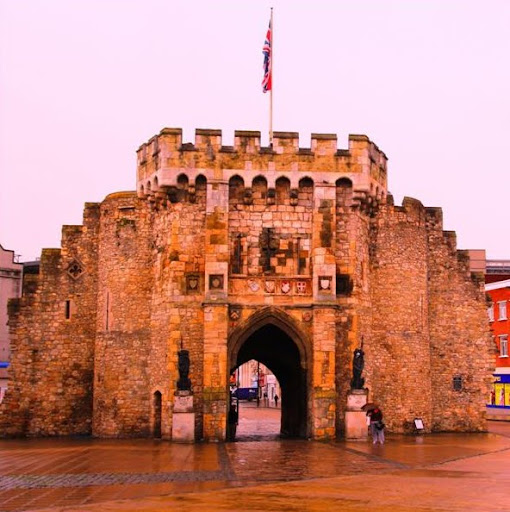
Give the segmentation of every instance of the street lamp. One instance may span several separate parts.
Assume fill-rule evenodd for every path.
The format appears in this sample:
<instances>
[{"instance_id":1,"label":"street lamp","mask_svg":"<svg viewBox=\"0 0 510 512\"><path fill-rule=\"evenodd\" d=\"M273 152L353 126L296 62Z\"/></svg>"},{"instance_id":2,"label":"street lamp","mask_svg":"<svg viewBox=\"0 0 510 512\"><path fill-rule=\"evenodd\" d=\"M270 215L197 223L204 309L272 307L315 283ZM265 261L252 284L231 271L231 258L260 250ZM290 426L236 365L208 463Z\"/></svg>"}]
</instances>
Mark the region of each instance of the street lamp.
<instances>
[{"instance_id":1,"label":"street lamp","mask_svg":"<svg viewBox=\"0 0 510 512\"><path fill-rule=\"evenodd\" d=\"M260 364L258 360L257 362L257 407L259 407L260 403Z\"/></svg>"}]
</instances>

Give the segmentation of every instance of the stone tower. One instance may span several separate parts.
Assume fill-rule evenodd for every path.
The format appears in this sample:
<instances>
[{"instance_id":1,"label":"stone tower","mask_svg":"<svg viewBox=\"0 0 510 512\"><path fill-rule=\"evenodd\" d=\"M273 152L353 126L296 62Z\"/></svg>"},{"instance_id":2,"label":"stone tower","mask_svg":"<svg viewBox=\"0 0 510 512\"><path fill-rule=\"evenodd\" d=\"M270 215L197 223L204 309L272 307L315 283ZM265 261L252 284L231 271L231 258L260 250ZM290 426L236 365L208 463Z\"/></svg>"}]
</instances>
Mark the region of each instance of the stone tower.
<instances>
[{"instance_id":1,"label":"stone tower","mask_svg":"<svg viewBox=\"0 0 510 512\"><path fill-rule=\"evenodd\" d=\"M485 429L485 401L490 383L491 352L482 281L469 272L466 253L456 250L455 233L442 231L442 212L408 197L397 207L387 191L387 157L365 135L350 135L348 149L338 149L335 134L312 134L311 148L300 148L296 132L275 132L273 147L260 147L260 132L235 131L234 146L223 146L220 130L196 130L195 143L182 143L182 130L165 128L137 150L137 192L110 193L101 204L86 203L83 226L63 226L62 249L42 250L40 276L10 308L13 384L0 410L0 424L4 435L49 435L90 434L101 437L160 436L171 439L178 350L189 350L196 439L225 440L230 372L252 358L266 365L278 378L282 391L282 434L317 439L330 439L343 432L346 399L350 384L352 352L364 337L365 382L371 397L385 409L388 428L398 433L410 430L414 417L422 417L428 431L481 431Z\"/></svg>"}]
</instances>

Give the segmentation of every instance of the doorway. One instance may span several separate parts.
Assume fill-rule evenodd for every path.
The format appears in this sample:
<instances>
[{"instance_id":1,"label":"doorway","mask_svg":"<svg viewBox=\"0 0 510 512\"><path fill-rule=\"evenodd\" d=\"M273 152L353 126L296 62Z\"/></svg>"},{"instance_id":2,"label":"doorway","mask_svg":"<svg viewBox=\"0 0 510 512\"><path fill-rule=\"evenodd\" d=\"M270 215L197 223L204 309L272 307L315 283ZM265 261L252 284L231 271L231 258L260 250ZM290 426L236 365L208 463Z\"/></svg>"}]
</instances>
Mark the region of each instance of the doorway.
<instances>
[{"instance_id":1,"label":"doorway","mask_svg":"<svg viewBox=\"0 0 510 512\"><path fill-rule=\"evenodd\" d=\"M230 417L238 421L235 428L235 440L239 441L262 440L275 440L280 437L281 423L281 410L280 403L281 389L277 379L270 369L260 362L252 359L238 367L232 375L230 388L231 396L231 406L234 414ZM234 437L230 429L230 438Z\"/></svg>"},{"instance_id":2,"label":"doorway","mask_svg":"<svg viewBox=\"0 0 510 512\"><path fill-rule=\"evenodd\" d=\"M285 313L265 312L253 317L252 322L242 331L231 337L229 346L230 366L230 373L234 374L235 370L251 360L258 361L270 370L277 380L281 391L277 405L281 412L279 433L280 437L293 438L307 438L309 434L308 415L307 359L305 342L294 324ZM242 406L238 412L242 413Z\"/></svg>"},{"instance_id":3,"label":"doorway","mask_svg":"<svg viewBox=\"0 0 510 512\"><path fill-rule=\"evenodd\" d=\"M154 413L153 434L153 438L161 438L162 433L161 432L162 407L162 395L160 391L155 391L153 397L153 409Z\"/></svg>"}]
</instances>

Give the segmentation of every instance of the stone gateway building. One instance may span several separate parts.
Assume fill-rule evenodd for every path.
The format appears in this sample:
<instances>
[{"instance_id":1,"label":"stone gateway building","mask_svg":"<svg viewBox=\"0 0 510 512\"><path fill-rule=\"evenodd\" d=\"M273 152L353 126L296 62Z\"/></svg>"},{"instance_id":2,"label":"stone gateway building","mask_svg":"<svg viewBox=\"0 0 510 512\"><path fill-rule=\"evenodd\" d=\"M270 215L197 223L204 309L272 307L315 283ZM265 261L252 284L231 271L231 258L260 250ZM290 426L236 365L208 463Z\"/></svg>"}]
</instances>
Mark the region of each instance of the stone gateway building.
<instances>
[{"instance_id":1,"label":"stone gateway building","mask_svg":"<svg viewBox=\"0 0 510 512\"><path fill-rule=\"evenodd\" d=\"M365 135L350 135L348 149L338 149L335 134L312 134L310 148L299 148L298 133L276 132L272 147L260 147L260 132L236 131L234 146L223 146L221 131L197 129L195 143L182 143L182 130L165 128L137 150L137 191L112 193L101 204L86 203L82 226L63 226L61 249L43 249L39 274L26 281L23 297L10 303L10 325L12 340L12 382L0 410L0 432L5 436L91 435L101 437L172 437L179 350L189 350L189 377L192 383L195 440L225 440L229 402L229 376L238 366L254 358L276 374L281 386L281 434L321 440L341 436L345 428L345 413L352 374L352 355L363 339L365 384L371 400L381 405L389 431L410 432L415 417L422 417L426 431L484 431L485 409L494 364L487 319L482 276L470 274L467 252L457 251L455 233L443 231L441 208L425 208L417 199L407 198L397 207L387 189L387 157Z\"/></svg>"}]
</instances>

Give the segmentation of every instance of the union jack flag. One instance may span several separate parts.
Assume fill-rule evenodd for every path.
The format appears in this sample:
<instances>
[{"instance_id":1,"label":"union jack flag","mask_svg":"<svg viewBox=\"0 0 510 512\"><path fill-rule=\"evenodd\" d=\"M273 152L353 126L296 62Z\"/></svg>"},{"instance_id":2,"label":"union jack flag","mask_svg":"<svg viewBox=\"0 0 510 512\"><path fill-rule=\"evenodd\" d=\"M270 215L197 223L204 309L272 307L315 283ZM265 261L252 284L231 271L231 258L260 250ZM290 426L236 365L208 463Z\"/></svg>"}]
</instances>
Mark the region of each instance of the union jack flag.
<instances>
[{"instance_id":1,"label":"union jack flag","mask_svg":"<svg viewBox=\"0 0 510 512\"><path fill-rule=\"evenodd\" d=\"M265 93L271 90L272 82L272 47L271 49L272 41L272 32L271 21L270 21L263 47L263 51L264 59L263 64L264 76L262 82L262 91Z\"/></svg>"}]
</instances>

